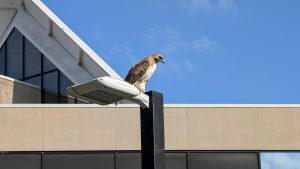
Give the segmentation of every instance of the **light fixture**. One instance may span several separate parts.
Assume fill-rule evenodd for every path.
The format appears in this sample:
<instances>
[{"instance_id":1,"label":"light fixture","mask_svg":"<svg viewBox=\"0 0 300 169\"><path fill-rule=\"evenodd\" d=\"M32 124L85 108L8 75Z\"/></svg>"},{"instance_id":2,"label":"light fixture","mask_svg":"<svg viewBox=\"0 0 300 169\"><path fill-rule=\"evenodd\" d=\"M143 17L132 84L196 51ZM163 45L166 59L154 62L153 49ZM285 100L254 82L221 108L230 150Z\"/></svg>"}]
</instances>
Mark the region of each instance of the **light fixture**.
<instances>
[{"instance_id":1,"label":"light fixture","mask_svg":"<svg viewBox=\"0 0 300 169\"><path fill-rule=\"evenodd\" d=\"M143 108L148 108L149 106L149 96L145 94L140 92L137 88L125 81L118 79L113 78L108 76L104 76L85 83L75 85L68 88L68 90L69 94L77 98L88 101L96 103L102 105L106 105L115 103L124 99L125 99L129 100L138 104Z\"/></svg>"}]
</instances>

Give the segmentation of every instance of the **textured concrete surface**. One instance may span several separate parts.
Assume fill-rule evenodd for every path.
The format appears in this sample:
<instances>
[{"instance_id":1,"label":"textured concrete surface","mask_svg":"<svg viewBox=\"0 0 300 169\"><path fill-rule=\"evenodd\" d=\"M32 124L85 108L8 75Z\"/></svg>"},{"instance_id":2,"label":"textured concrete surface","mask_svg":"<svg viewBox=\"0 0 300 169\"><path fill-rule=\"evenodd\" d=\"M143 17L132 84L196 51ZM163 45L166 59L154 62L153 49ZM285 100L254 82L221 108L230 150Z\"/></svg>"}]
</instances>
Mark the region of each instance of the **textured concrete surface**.
<instances>
[{"instance_id":1,"label":"textured concrete surface","mask_svg":"<svg viewBox=\"0 0 300 169\"><path fill-rule=\"evenodd\" d=\"M0 104L22 103L40 103L41 99L41 96L40 89L31 85L21 82L17 81L14 79L10 78L0 75Z\"/></svg>"},{"instance_id":2,"label":"textured concrete surface","mask_svg":"<svg viewBox=\"0 0 300 169\"><path fill-rule=\"evenodd\" d=\"M43 105L33 106L15 105L0 108L0 151L29 151L80 150L136 150L140 149L140 130L139 107L117 107L119 108L76 105L69 105L65 107L61 106L59 107ZM300 107L284 107L280 108L264 107L235 107L165 107L165 141L167 150L300 150Z\"/></svg>"}]
</instances>

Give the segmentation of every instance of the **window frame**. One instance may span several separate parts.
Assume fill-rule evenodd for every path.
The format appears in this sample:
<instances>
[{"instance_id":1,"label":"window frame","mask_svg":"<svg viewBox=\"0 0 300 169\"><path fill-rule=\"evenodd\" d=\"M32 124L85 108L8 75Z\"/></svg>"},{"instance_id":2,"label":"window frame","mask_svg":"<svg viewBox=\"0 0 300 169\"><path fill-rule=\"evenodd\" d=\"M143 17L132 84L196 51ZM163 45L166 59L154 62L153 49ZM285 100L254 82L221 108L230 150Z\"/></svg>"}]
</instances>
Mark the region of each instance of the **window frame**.
<instances>
[{"instance_id":1,"label":"window frame","mask_svg":"<svg viewBox=\"0 0 300 169\"><path fill-rule=\"evenodd\" d=\"M66 103L64 104L73 103L77 103L77 98L75 98L67 96L63 96L62 93L63 93L61 85L62 85L61 81L61 77L64 76L67 78L48 58L38 49L33 45L31 41L26 38L18 29L14 28L13 28L9 35L4 43L1 48L2 49L4 50L4 70L3 74L4 76L8 76L8 55L7 57L8 53L7 49L8 47L7 41L13 32L17 31L19 35L20 33L20 40L22 44L21 45L21 57L22 61L21 66L21 75L19 78L15 78L21 81L25 81L40 76L41 81L39 86L41 90L41 103L45 103L46 98L45 92L46 92L45 88L44 77L46 74L54 72L58 72L57 79L57 91L55 94L57 95L57 99L56 103ZM29 65L26 65L26 54L26 47L25 43L29 43L34 47L35 47L40 54L40 73L29 75L31 76L26 76L26 67ZM44 64L48 64L46 63L52 64L52 67L50 64L50 69L45 71L44 68ZM71 83L72 86L73 84L70 79L68 79ZM71 102L67 100L75 100ZM49 62L44 62L47 60Z\"/></svg>"}]
</instances>

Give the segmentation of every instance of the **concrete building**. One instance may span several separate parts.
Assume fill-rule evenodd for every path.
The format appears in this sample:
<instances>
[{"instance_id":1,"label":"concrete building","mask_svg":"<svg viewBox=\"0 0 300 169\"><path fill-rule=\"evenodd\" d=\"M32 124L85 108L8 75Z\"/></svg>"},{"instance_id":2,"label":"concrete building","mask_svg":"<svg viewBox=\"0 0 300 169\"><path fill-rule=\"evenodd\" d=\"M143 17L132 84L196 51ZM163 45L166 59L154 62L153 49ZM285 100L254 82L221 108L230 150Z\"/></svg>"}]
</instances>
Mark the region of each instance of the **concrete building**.
<instances>
[{"instance_id":1,"label":"concrete building","mask_svg":"<svg viewBox=\"0 0 300 169\"><path fill-rule=\"evenodd\" d=\"M0 5L0 131L0 169L7 169L118 169L141 169L140 158L140 118L138 105L132 104L126 104L107 106L100 106L68 96L66 88L72 85L88 81L101 76L111 76L115 78L121 77L82 41L39 0L1 0ZM300 149L300 105L170 105L166 104L164 109L165 114L166 169L197 169L201 168L212 169L260 169L260 153L272 151L294 151Z\"/></svg>"}]
</instances>

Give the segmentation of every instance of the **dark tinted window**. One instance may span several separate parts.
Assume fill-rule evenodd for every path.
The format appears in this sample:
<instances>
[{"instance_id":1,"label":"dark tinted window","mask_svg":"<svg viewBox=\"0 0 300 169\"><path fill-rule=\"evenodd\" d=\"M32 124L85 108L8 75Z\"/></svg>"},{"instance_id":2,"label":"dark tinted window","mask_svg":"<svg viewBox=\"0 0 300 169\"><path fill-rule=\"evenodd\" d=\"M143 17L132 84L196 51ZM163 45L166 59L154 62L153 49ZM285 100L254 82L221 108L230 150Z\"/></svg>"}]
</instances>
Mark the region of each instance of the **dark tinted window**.
<instances>
[{"instance_id":1,"label":"dark tinted window","mask_svg":"<svg viewBox=\"0 0 300 169\"><path fill-rule=\"evenodd\" d=\"M189 159L189 168L192 169L258 169L258 158L256 153L191 153Z\"/></svg>"},{"instance_id":2,"label":"dark tinted window","mask_svg":"<svg viewBox=\"0 0 300 169\"><path fill-rule=\"evenodd\" d=\"M25 73L25 77L28 77L33 75L40 74L41 72L41 54L38 49L34 46L26 39L25 40Z\"/></svg>"},{"instance_id":3,"label":"dark tinted window","mask_svg":"<svg viewBox=\"0 0 300 169\"><path fill-rule=\"evenodd\" d=\"M24 81L31 84L36 85L41 87L42 92L41 103L78 103L72 98L68 98L68 94L66 88L72 86L73 84L64 74L60 72L54 64L45 56L28 40L16 29L13 30L4 44L0 49L0 74Z\"/></svg>"},{"instance_id":4,"label":"dark tinted window","mask_svg":"<svg viewBox=\"0 0 300 169\"><path fill-rule=\"evenodd\" d=\"M55 69L57 68L53 65L55 64L51 64L53 63L47 59L48 58L44 56L43 59L43 65L44 63L43 67L44 71L43 69L44 72L50 71Z\"/></svg>"},{"instance_id":5,"label":"dark tinted window","mask_svg":"<svg viewBox=\"0 0 300 169\"><path fill-rule=\"evenodd\" d=\"M41 76L36 76L38 77L35 77L24 80L26 82L40 87L41 85Z\"/></svg>"},{"instance_id":6,"label":"dark tinted window","mask_svg":"<svg viewBox=\"0 0 300 169\"><path fill-rule=\"evenodd\" d=\"M111 152L111 154L106 153L108 154L45 154L43 157L43 169L114 169L114 156Z\"/></svg>"},{"instance_id":7,"label":"dark tinted window","mask_svg":"<svg viewBox=\"0 0 300 169\"><path fill-rule=\"evenodd\" d=\"M141 169L141 154L139 153L120 153L118 154L117 163L117 169Z\"/></svg>"},{"instance_id":8,"label":"dark tinted window","mask_svg":"<svg viewBox=\"0 0 300 169\"><path fill-rule=\"evenodd\" d=\"M23 37L21 33L15 29L14 29L10 35L7 40L7 74L10 78L11 77L18 79L22 79L23 77L23 71L22 73L23 67L23 49L22 44Z\"/></svg>"},{"instance_id":9,"label":"dark tinted window","mask_svg":"<svg viewBox=\"0 0 300 169\"><path fill-rule=\"evenodd\" d=\"M58 91L58 73L56 70L55 72L51 72L51 73L44 74L44 89L49 92L56 93L57 95Z\"/></svg>"},{"instance_id":10,"label":"dark tinted window","mask_svg":"<svg viewBox=\"0 0 300 169\"><path fill-rule=\"evenodd\" d=\"M184 153L166 153L166 162L165 160L166 169L186 169L186 154Z\"/></svg>"},{"instance_id":11,"label":"dark tinted window","mask_svg":"<svg viewBox=\"0 0 300 169\"><path fill-rule=\"evenodd\" d=\"M57 71L45 74L44 75L43 79L44 95L44 102L47 103L58 103L58 71Z\"/></svg>"},{"instance_id":12,"label":"dark tinted window","mask_svg":"<svg viewBox=\"0 0 300 169\"><path fill-rule=\"evenodd\" d=\"M66 89L74 84L62 73L60 75L60 94L63 96L68 96L67 90Z\"/></svg>"},{"instance_id":13,"label":"dark tinted window","mask_svg":"<svg viewBox=\"0 0 300 169\"><path fill-rule=\"evenodd\" d=\"M37 154L16 154L14 155L0 155L0 168L3 169L41 169L41 155Z\"/></svg>"},{"instance_id":14,"label":"dark tinted window","mask_svg":"<svg viewBox=\"0 0 300 169\"><path fill-rule=\"evenodd\" d=\"M4 75L5 69L5 45L3 45L1 49L0 47L0 74Z\"/></svg>"}]
</instances>

